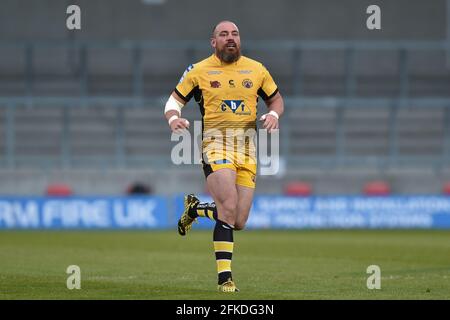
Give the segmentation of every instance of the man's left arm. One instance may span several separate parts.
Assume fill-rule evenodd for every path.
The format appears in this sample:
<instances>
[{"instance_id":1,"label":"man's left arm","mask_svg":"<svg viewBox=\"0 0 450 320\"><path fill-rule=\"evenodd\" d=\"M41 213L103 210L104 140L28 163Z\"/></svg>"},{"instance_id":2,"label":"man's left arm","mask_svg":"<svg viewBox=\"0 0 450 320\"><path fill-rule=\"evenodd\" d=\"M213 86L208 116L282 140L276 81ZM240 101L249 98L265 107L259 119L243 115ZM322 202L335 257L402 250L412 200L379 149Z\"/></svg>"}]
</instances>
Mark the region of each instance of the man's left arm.
<instances>
[{"instance_id":1,"label":"man's left arm","mask_svg":"<svg viewBox=\"0 0 450 320\"><path fill-rule=\"evenodd\" d=\"M279 129L279 119L284 111L284 102L282 96L278 91L274 96L267 100L265 102L269 110L269 112L261 116L260 121L264 121L263 128L267 129L270 134L272 130Z\"/></svg>"}]
</instances>

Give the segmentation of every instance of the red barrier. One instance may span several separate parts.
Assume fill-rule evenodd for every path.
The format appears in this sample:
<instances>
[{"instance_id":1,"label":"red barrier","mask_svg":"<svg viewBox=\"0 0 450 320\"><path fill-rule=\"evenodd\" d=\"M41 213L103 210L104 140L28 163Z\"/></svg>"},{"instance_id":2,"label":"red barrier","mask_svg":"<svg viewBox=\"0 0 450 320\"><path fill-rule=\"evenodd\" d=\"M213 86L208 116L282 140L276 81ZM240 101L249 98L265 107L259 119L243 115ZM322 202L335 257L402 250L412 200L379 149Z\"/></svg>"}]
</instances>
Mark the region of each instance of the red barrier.
<instances>
[{"instance_id":1,"label":"red barrier","mask_svg":"<svg viewBox=\"0 0 450 320\"><path fill-rule=\"evenodd\" d=\"M49 196L70 196L74 193L73 192L70 186L66 184L54 183L56 184L51 184L47 187L46 191L46 195Z\"/></svg>"},{"instance_id":2,"label":"red barrier","mask_svg":"<svg viewBox=\"0 0 450 320\"><path fill-rule=\"evenodd\" d=\"M446 182L443 187L443 191L442 189L444 195L449 195L450 197L450 182Z\"/></svg>"},{"instance_id":3,"label":"red barrier","mask_svg":"<svg viewBox=\"0 0 450 320\"><path fill-rule=\"evenodd\" d=\"M292 182L287 184L284 189L284 194L290 196L310 196L312 193L312 188L310 183L306 182L296 181L298 182Z\"/></svg>"},{"instance_id":4,"label":"red barrier","mask_svg":"<svg viewBox=\"0 0 450 320\"><path fill-rule=\"evenodd\" d=\"M366 183L363 190L365 195L372 196L386 196L391 194L391 190L390 186L387 182L383 181L372 181L367 183Z\"/></svg>"}]
</instances>

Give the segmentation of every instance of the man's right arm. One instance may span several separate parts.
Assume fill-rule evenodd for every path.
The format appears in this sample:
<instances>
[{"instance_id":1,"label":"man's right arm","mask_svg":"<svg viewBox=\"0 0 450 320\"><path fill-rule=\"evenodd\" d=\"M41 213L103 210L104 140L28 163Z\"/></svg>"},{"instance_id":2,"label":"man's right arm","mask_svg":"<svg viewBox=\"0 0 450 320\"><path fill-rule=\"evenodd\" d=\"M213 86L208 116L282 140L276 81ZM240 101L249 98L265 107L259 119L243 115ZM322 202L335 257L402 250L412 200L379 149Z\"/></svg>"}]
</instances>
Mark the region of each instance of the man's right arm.
<instances>
[{"instance_id":1,"label":"man's right arm","mask_svg":"<svg viewBox=\"0 0 450 320\"><path fill-rule=\"evenodd\" d=\"M185 129L189 127L189 122L185 119L181 117L181 110L185 104L189 101L193 91L197 84L197 81L193 71L194 65L190 64L184 72L180 80L175 89L171 94L166 104L165 111L165 116L168 122L170 127L173 132L178 132Z\"/></svg>"},{"instance_id":2,"label":"man's right arm","mask_svg":"<svg viewBox=\"0 0 450 320\"><path fill-rule=\"evenodd\" d=\"M172 131L177 132L184 129L189 128L189 123L187 119L181 118L181 108L185 105L185 101L183 100L173 91L166 104L165 111L165 116Z\"/></svg>"}]
</instances>

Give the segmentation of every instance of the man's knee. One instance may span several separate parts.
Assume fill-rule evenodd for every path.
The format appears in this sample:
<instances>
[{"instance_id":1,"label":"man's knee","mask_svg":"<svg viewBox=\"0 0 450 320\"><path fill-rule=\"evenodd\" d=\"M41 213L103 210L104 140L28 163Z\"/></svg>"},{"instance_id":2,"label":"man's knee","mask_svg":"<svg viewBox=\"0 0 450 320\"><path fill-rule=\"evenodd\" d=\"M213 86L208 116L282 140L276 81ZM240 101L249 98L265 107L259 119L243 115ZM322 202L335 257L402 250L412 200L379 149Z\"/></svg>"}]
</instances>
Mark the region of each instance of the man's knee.
<instances>
[{"instance_id":1,"label":"man's knee","mask_svg":"<svg viewBox=\"0 0 450 320\"><path fill-rule=\"evenodd\" d=\"M235 227L234 230L239 231L244 229L245 227L245 223L236 221L235 225L233 226Z\"/></svg>"},{"instance_id":2,"label":"man's knee","mask_svg":"<svg viewBox=\"0 0 450 320\"><path fill-rule=\"evenodd\" d=\"M235 230L240 231L238 230L242 230L245 228L248 216L248 213L239 212L238 214L238 218L236 219L235 226Z\"/></svg>"}]
</instances>

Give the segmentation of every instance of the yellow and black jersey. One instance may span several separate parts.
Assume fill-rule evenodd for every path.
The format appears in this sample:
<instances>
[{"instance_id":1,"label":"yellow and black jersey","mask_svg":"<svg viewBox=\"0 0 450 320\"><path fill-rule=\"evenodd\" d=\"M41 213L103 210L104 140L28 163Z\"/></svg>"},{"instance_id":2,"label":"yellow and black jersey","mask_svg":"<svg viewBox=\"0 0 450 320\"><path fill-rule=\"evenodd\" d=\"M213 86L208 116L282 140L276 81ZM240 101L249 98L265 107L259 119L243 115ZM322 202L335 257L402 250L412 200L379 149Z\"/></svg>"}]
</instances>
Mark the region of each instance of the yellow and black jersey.
<instances>
[{"instance_id":1,"label":"yellow and black jersey","mask_svg":"<svg viewBox=\"0 0 450 320\"><path fill-rule=\"evenodd\" d=\"M175 89L176 94L187 103L193 96L199 105L203 119L203 132L212 129L241 128L245 129L250 127L255 128L256 123L258 95L265 100L274 96L278 91L277 86L268 71L261 63L243 56L234 63L228 64L222 63L215 54L195 64L189 66L184 73Z\"/></svg>"},{"instance_id":2,"label":"yellow and black jersey","mask_svg":"<svg viewBox=\"0 0 450 320\"><path fill-rule=\"evenodd\" d=\"M214 54L209 57L195 64L189 66L184 73L174 91L182 99L187 103L193 96L199 105L202 116L203 129L202 134L202 159L205 176L221 168L229 168L237 171L236 184L252 188L255 188L256 164L256 149L255 142L258 96L266 100L276 95L278 88L268 71L260 62L241 56L235 63L227 64L223 63Z\"/></svg>"}]
</instances>

